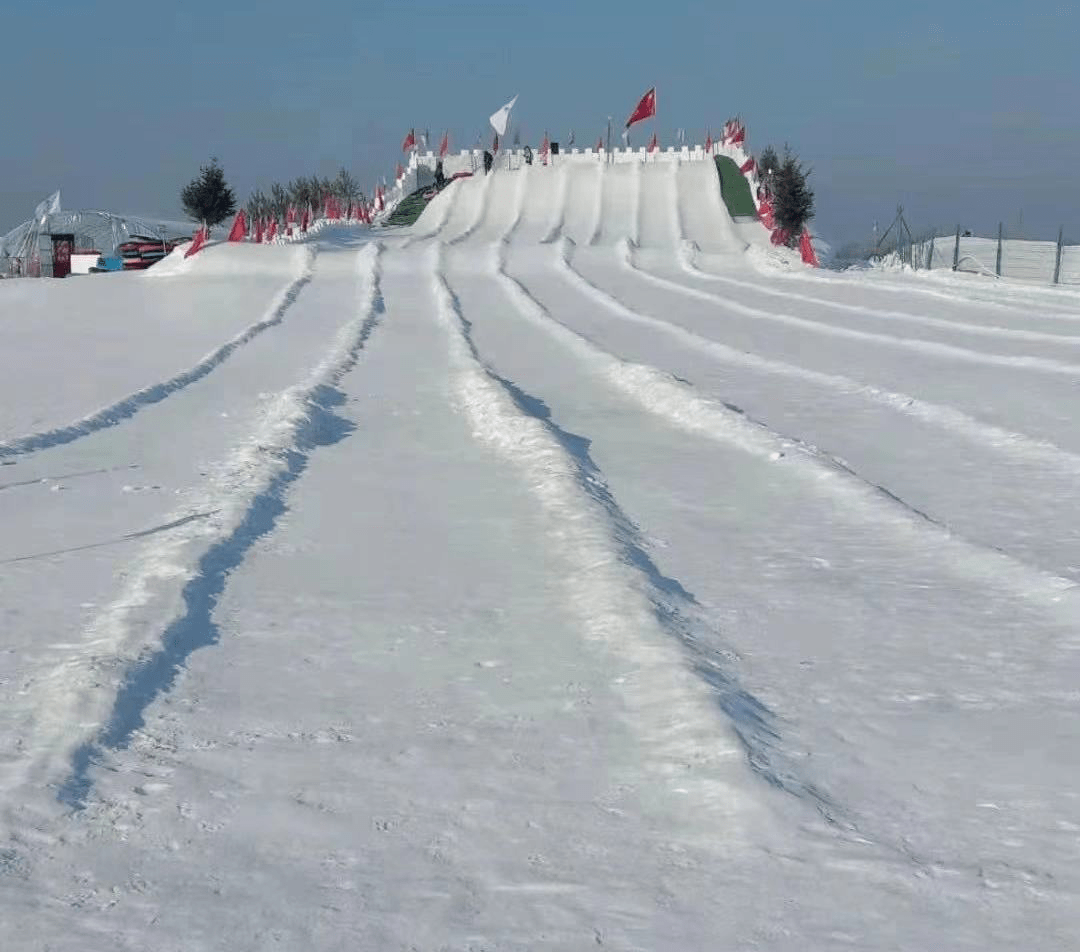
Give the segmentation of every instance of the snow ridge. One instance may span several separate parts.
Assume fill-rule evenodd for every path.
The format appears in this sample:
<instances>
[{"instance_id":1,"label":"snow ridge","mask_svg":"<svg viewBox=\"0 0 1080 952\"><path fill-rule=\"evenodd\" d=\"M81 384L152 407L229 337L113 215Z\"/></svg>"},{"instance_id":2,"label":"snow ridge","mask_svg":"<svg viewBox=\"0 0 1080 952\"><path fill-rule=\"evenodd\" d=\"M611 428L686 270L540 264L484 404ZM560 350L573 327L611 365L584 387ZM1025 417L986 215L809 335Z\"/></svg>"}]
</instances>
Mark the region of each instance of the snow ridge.
<instances>
[{"instance_id":1,"label":"snow ridge","mask_svg":"<svg viewBox=\"0 0 1080 952\"><path fill-rule=\"evenodd\" d=\"M281 323L286 313L295 302L304 286L311 280L316 254L315 245L306 245L298 256L299 272L276 296L264 317L204 357L192 367L167 380L154 384L128 395L115 403L66 426L40 431L0 442L0 458L15 456L66 444L101 430L115 426L139 412L143 408L160 402L172 394L202 379L227 360L232 353L265 331Z\"/></svg>"},{"instance_id":2,"label":"snow ridge","mask_svg":"<svg viewBox=\"0 0 1080 952\"><path fill-rule=\"evenodd\" d=\"M756 259L748 258L748 262L754 265L771 279L781 278L793 281L829 286L857 287L861 290L878 290L889 293L914 293L965 306L1001 310L1028 315L1032 314L1032 301L1039 297L1039 308L1059 306L1067 310L1039 311L1040 316L1076 320L1075 304L1077 293L1060 287L1056 288L1028 285L1011 288L1007 282L997 281L990 285L992 296L980 293L985 288L949 271L930 271L908 272L909 277L955 287L952 291L918 285L914 280L899 281L880 279L870 284L862 279L854 279L843 272L839 273L805 269L788 271L760 265ZM1021 303L1011 303L1012 298L1018 299ZM865 275L865 270L856 273Z\"/></svg>"},{"instance_id":3,"label":"snow ridge","mask_svg":"<svg viewBox=\"0 0 1080 952\"><path fill-rule=\"evenodd\" d=\"M570 166L561 165L556 173L558 178L555 207L552 220L547 232L541 240L543 244L555 242L561 235L564 227L569 189L569 178Z\"/></svg>"},{"instance_id":4,"label":"snow ridge","mask_svg":"<svg viewBox=\"0 0 1080 952\"><path fill-rule=\"evenodd\" d=\"M461 182L462 189L479 193L474 198L475 211L470 221L462 231L454 237L447 239L444 243L454 245L467 241L477 230L485 219L489 206L489 196L492 180L495 173L494 169L477 182L477 178L468 179Z\"/></svg>"},{"instance_id":5,"label":"snow ridge","mask_svg":"<svg viewBox=\"0 0 1080 952\"><path fill-rule=\"evenodd\" d=\"M934 545L953 567L984 582L989 578L1021 595L1052 606L1079 588L1069 580L1041 571L997 549L966 540L885 488L865 479L841 461L812 444L782 435L747 416L740 408L701 397L693 387L653 367L621 360L556 319L518 283L510 279L520 292L512 294L519 311L594 366L616 386L650 412L691 433L698 433L773 463L785 460L793 472L804 478L815 491L842 497L863 518L887 525L908 545L921 539ZM565 275L585 293L609 309L623 306L577 273L567 260L572 242L564 239L560 258ZM503 270L495 248L495 270Z\"/></svg>"},{"instance_id":6,"label":"snow ridge","mask_svg":"<svg viewBox=\"0 0 1080 952\"><path fill-rule=\"evenodd\" d=\"M734 312L822 334L878 344L964 362L1026 369L1070 376L1080 376L1080 364L1073 364L1048 358L1028 356L1009 356L969 350L955 345L939 342L904 338L891 335L825 324L793 315L771 312L739 303L722 296L687 286L636 267L635 271L646 281L688 297L712 303ZM1053 340L1062 340L1052 335Z\"/></svg>"},{"instance_id":7,"label":"snow ridge","mask_svg":"<svg viewBox=\"0 0 1080 952\"><path fill-rule=\"evenodd\" d=\"M588 454L586 441L556 427L545 404L502 377L483 360L471 338L470 325L450 287L436 253L432 255L432 279L439 321L447 334L458 402L470 421L475 436L519 468L551 520L553 539L574 564L566 579L572 605L583 622L588 639L610 651L622 674L614 679L634 715L633 724L651 750L653 766L681 789L694 784L706 803L730 814L736 809L728 765L747 752L753 766L774 785L811 800L828 816L835 811L823 796L779 763L771 712L736 684L722 663L723 653L695 621L700 609L680 584L661 575L638 541L636 528L618 507ZM715 716L714 699L729 714L732 734L725 745L722 738L724 723ZM686 648L693 648L690 661L668 641L673 630Z\"/></svg>"},{"instance_id":8,"label":"snow ridge","mask_svg":"<svg viewBox=\"0 0 1080 952\"><path fill-rule=\"evenodd\" d=\"M695 349L707 351L722 361L772 374L804 380L837 392L861 398L954 433L972 443L1027 462L1033 461L1080 477L1080 455L1068 451L1047 440L1039 439L985 422L950 406L933 403L911 395L870 385L842 375L819 371L738 349L628 306L593 286L603 297L603 302L609 311L624 319L656 329ZM640 272L631 250L627 249L622 259L627 267ZM563 255L563 262L576 276L580 276Z\"/></svg>"},{"instance_id":9,"label":"snow ridge","mask_svg":"<svg viewBox=\"0 0 1080 952\"><path fill-rule=\"evenodd\" d=\"M250 439L237 446L216 472L210 486L190 507L198 512L216 510L214 517L185 524L186 530L160 537L140 555L119 597L98 616L87 633L84 654L55 670L39 701L32 745L36 758L28 772L41 778L66 773L60 800L78 809L89 794L89 771L95 755L106 748L124 746L141 724L144 708L159 694L168 689L189 653L218 637L209 617L227 574L285 510L284 492L301 474L313 449L347 436L347 424L331 412L340 399L334 386L353 368L383 313L380 285L380 243L366 245L357 255L361 305L356 315L341 328L322 359L304 381L279 393ZM148 608L180 580L184 582L179 613L153 642L146 633ZM81 743L70 738L73 723L94 735ZM193 558L192 548L202 547L203 555ZM115 691L111 705L106 694Z\"/></svg>"},{"instance_id":10,"label":"snow ridge","mask_svg":"<svg viewBox=\"0 0 1080 952\"><path fill-rule=\"evenodd\" d=\"M428 232L410 235L402 244L403 249L437 236L445 226L460 198L462 186L460 181L449 185L446 189L435 197L424 211L421 217L431 219L431 228ZM436 216L430 212L433 207L439 212Z\"/></svg>"},{"instance_id":11,"label":"snow ridge","mask_svg":"<svg viewBox=\"0 0 1080 952\"><path fill-rule=\"evenodd\" d=\"M997 338L1070 345L1080 345L1080 337L991 325L976 324L933 317L904 311L881 309L870 311L864 306L778 289L765 284L753 283L702 270L695 262L695 253L684 246L680 255L680 266L688 273L706 280L747 289L775 297L857 314L863 317L869 316L899 320L932 328Z\"/></svg>"}]
</instances>

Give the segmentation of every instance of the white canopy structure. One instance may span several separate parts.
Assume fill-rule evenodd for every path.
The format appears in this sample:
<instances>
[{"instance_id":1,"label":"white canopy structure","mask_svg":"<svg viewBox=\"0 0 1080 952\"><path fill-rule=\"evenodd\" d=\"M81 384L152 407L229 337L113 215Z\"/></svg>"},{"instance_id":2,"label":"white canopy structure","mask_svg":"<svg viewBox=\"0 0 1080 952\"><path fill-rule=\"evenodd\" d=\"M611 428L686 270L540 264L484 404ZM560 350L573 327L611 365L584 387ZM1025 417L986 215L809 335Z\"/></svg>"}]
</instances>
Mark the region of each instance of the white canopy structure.
<instances>
[{"instance_id":1,"label":"white canopy structure","mask_svg":"<svg viewBox=\"0 0 1080 952\"><path fill-rule=\"evenodd\" d=\"M92 249L103 255L114 255L119 245L135 237L170 239L188 235L192 226L184 223L121 215L101 210L61 210L58 190L37 205L33 216L0 238L0 277L19 276L38 276L51 273L52 249L52 235L74 235L74 249Z\"/></svg>"}]
</instances>

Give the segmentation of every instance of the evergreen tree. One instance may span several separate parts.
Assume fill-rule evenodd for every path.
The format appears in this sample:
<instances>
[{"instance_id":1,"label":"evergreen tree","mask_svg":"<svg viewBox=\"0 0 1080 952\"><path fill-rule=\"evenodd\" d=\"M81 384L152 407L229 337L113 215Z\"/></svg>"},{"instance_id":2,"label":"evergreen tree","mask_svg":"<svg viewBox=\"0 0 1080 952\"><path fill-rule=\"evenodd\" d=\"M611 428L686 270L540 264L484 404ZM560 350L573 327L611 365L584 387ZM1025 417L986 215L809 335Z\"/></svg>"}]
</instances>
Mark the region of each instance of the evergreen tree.
<instances>
[{"instance_id":1,"label":"evergreen tree","mask_svg":"<svg viewBox=\"0 0 1080 952\"><path fill-rule=\"evenodd\" d=\"M192 220L200 222L208 229L222 222L236 211L236 200L232 190L225 182L223 171L216 158L212 158L210 164L200 168L200 175L181 190L181 200L184 211Z\"/></svg>"},{"instance_id":2,"label":"evergreen tree","mask_svg":"<svg viewBox=\"0 0 1080 952\"><path fill-rule=\"evenodd\" d=\"M289 203L289 197L286 188L279 183L276 182L271 184L270 206L270 210L275 219L279 221L284 220Z\"/></svg>"},{"instance_id":3,"label":"evergreen tree","mask_svg":"<svg viewBox=\"0 0 1080 952\"><path fill-rule=\"evenodd\" d=\"M813 217L814 195L807 182L809 171L804 169L798 158L786 145L784 157L771 177L774 212L777 225L789 233L789 243L793 248L808 221Z\"/></svg>"},{"instance_id":4,"label":"evergreen tree","mask_svg":"<svg viewBox=\"0 0 1080 952\"><path fill-rule=\"evenodd\" d=\"M778 170L780 164L779 159L775 150L771 145L767 145L758 156L757 165L764 183L768 184L771 180L772 175Z\"/></svg>"},{"instance_id":5,"label":"evergreen tree","mask_svg":"<svg viewBox=\"0 0 1080 952\"><path fill-rule=\"evenodd\" d=\"M265 217L270 214L270 200L260 189L256 188L251 194L246 207L249 218L254 221Z\"/></svg>"}]
</instances>

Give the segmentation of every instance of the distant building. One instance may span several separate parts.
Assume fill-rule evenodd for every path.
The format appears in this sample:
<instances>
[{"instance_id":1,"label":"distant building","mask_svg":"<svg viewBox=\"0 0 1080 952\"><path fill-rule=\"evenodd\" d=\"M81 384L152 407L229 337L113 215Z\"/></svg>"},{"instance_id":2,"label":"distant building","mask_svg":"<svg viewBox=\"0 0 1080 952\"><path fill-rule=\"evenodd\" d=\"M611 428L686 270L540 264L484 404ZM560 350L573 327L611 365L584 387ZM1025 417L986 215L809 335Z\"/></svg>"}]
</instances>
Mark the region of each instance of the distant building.
<instances>
[{"instance_id":1,"label":"distant building","mask_svg":"<svg viewBox=\"0 0 1080 952\"><path fill-rule=\"evenodd\" d=\"M72 273L85 273L98 256L115 257L120 246L135 239L151 242L160 240L164 246L173 239L190 234L190 226L180 222L165 222L125 216L98 210L63 211L60 207L60 195L58 191L39 204L31 218L0 238L0 278L29 276L38 277L45 276L64 277Z\"/></svg>"}]
</instances>

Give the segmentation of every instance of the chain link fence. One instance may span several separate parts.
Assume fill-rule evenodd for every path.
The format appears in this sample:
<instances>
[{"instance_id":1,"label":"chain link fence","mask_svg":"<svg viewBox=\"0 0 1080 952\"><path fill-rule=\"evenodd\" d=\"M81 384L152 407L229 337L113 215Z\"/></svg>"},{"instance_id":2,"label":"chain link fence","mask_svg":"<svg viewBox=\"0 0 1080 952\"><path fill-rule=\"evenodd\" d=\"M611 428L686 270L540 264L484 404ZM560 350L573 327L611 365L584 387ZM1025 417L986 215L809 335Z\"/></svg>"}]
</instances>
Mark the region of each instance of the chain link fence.
<instances>
[{"instance_id":1,"label":"chain link fence","mask_svg":"<svg viewBox=\"0 0 1080 952\"><path fill-rule=\"evenodd\" d=\"M1055 241L1012 237L1001 227L997 236L981 237L958 230L950 235L936 235L912 244L913 267L928 269L947 269L1036 284L1080 285L1080 245L1066 243L1063 228Z\"/></svg>"},{"instance_id":2,"label":"chain link fence","mask_svg":"<svg viewBox=\"0 0 1080 952\"><path fill-rule=\"evenodd\" d=\"M1060 228L1056 237L1043 239L1010 236L1002 223L996 236L977 236L958 227L953 231L935 230L916 238L904 218L902 209L898 209L897 217L876 243L870 260L892 258L916 270L949 270L1035 284L1055 284L1080 286L1080 245L1066 240L1064 228Z\"/></svg>"}]
</instances>

